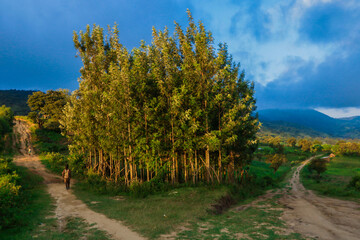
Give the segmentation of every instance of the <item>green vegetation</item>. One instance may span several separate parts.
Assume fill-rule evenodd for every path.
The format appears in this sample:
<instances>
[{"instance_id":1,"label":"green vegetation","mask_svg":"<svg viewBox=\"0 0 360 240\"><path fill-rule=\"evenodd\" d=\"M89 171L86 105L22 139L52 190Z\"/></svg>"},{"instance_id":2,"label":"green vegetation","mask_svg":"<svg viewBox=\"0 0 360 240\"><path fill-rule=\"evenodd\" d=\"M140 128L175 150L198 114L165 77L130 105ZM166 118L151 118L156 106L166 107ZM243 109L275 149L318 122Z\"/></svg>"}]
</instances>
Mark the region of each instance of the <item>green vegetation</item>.
<instances>
[{"instance_id":1,"label":"green vegetation","mask_svg":"<svg viewBox=\"0 0 360 240\"><path fill-rule=\"evenodd\" d=\"M8 227L17 224L19 221L19 216L21 212L21 198L20 193L21 195L20 189L21 187L18 182L19 180L19 175L13 170L13 166L11 164L11 158L5 158L1 157L0 160L0 229Z\"/></svg>"},{"instance_id":2,"label":"green vegetation","mask_svg":"<svg viewBox=\"0 0 360 240\"><path fill-rule=\"evenodd\" d=\"M276 196L274 198L268 199L247 207L243 210L236 208L223 214L224 215L209 216L205 218L201 218L184 224L177 235L177 239L303 239L300 234L289 231L287 226L280 218L283 209L275 202Z\"/></svg>"},{"instance_id":3,"label":"green vegetation","mask_svg":"<svg viewBox=\"0 0 360 240\"><path fill-rule=\"evenodd\" d=\"M44 239L72 239L76 240L85 237L88 239L108 239L106 234L92 227L85 223L80 219L76 218L69 218L65 220L66 225L60 233L58 224L53 212L55 207L49 194L47 193L45 185L42 184L42 178L32 173L24 167L15 166L12 162L10 157L2 157L0 160L0 239L5 240L27 239L31 238Z\"/></svg>"},{"instance_id":4,"label":"green vegetation","mask_svg":"<svg viewBox=\"0 0 360 240\"><path fill-rule=\"evenodd\" d=\"M207 210L215 200L226 193L226 188L222 187L214 188L210 190L208 187L193 187L180 188L167 192L151 195L144 199L140 198L130 198L126 196L116 196L100 195L89 192L87 188L82 188L82 184L78 184L75 188L75 194L91 208L95 211L103 213L108 217L124 221L128 225L145 236L152 238L157 238L160 234L167 233L175 229L180 225L187 221L195 220L201 216L208 215ZM90 202L97 202L95 205Z\"/></svg>"},{"instance_id":5,"label":"green vegetation","mask_svg":"<svg viewBox=\"0 0 360 240\"><path fill-rule=\"evenodd\" d=\"M12 123L14 116L13 112L12 112L11 108L7 107L4 105L0 107L0 153L6 150L8 154L9 153L10 153L12 148L11 145L11 141Z\"/></svg>"},{"instance_id":6,"label":"green vegetation","mask_svg":"<svg viewBox=\"0 0 360 240\"><path fill-rule=\"evenodd\" d=\"M37 227L43 220L46 214L49 214L51 201L50 196L46 193L45 186L41 184L42 178L29 172L26 168L16 166L12 163L11 158L1 158L0 162L1 170L0 180L3 184L5 178L5 185L1 187L0 205L1 219L0 225L2 229L0 236L1 240L8 234L12 235L17 234L20 236L26 236L27 233Z\"/></svg>"},{"instance_id":7,"label":"green vegetation","mask_svg":"<svg viewBox=\"0 0 360 240\"><path fill-rule=\"evenodd\" d=\"M360 157L352 156L339 156L329 161L327 165L327 170L321 175L320 182L315 172L310 172L308 165L304 169L301 174L303 184L306 188L314 190L322 194L335 197L339 197L353 200L354 199L360 199L360 191L354 187L348 185L355 177L360 175Z\"/></svg>"},{"instance_id":8,"label":"green vegetation","mask_svg":"<svg viewBox=\"0 0 360 240\"><path fill-rule=\"evenodd\" d=\"M28 105L27 104L28 96L32 94L35 91L29 90L30 91L24 90L0 90L0 106L5 105L11 108L15 115L19 115L23 116L27 115L30 111L30 109Z\"/></svg>"},{"instance_id":9,"label":"green vegetation","mask_svg":"<svg viewBox=\"0 0 360 240\"><path fill-rule=\"evenodd\" d=\"M263 132L272 133L286 137L326 137L356 139L360 139L360 134L359 130L360 126L360 117L355 117L344 119L340 119L332 118L324 114L311 109L267 109L258 111L260 121L264 127Z\"/></svg>"},{"instance_id":10,"label":"green vegetation","mask_svg":"<svg viewBox=\"0 0 360 240\"><path fill-rule=\"evenodd\" d=\"M324 158L317 157L317 158L312 159L308 166L308 169L310 172L315 171L317 172L317 176L318 180L320 178L320 174L326 171L327 167L326 164L327 166L328 159L324 159Z\"/></svg>"},{"instance_id":11,"label":"green vegetation","mask_svg":"<svg viewBox=\"0 0 360 240\"><path fill-rule=\"evenodd\" d=\"M63 114L62 111L69 98L69 94L68 90L59 90L55 91L53 90L49 90L45 93L40 91L34 93L30 95L27 102L31 110L31 111L28 115L32 120L38 124L40 129L44 128L50 130L59 131L59 120Z\"/></svg>"},{"instance_id":12,"label":"green vegetation","mask_svg":"<svg viewBox=\"0 0 360 240\"><path fill-rule=\"evenodd\" d=\"M66 154L68 151L67 141L66 137L63 136L57 131L46 129L35 128L32 132L33 140L33 144L36 149L38 153L49 153L51 152L62 153Z\"/></svg>"},{"instance_id":13,"label":"green vegetation","mask_svg":"<svg viewBox=\"0 0 360 240\"><path fill-rule=\"evenodd\" d=\"M226 212L230 206L218 206L224 203L218 200L228 196L234 201L231 203L239 203L263 194L267 190L279 185L291 168L289 162L282 165L275 174L266 162L252 161L249 167L247 175L244 179L242 185L214 185L198 186L194 187L182 185L173 186L169 185L162 190L140 198L125 189L120 188L110 181L106 182L100 178L92 177L88 177L87 180L78 183L74 190L75 195L82 200L91 208L95 211L103 213L109 217L124 221L128 225L145 236L151 238L157 238L161 235L170 233L179 230L179 226L183 226L193 222L203 221L214 218L213 214L216 214L218 209L223 207L220 212Z\"/></svg>"},{"instance_id":14,"label":"green vegetation","mask_svg":"<svg viewBox=\"0 0 360 240\"><path fill-rule=\"evenodd\" d=\"M189 26L184 30L176 23L175 34L171 36L168 30L160 31L153 29L153 40L149 46L144 43L130 52L119 42L117 25L105 36L103 29L98 26L74 34L74 43L83 62L81 81L78 90L74 92L65 108L65 115L61 122L63 128L71 140L71 153L83 154L85 166L107 179L130 186L134 182L143 183L160 176L167 182L175 183L224 182L234 182L250 162L257 143L255 134L258 129L258 122L253 113L255 109L254 86L247 81L239 64L233 61L226 44L215 45L211 32L207 31L202 23L196 24L189 13Z\"/></svg>"}]
</instances>

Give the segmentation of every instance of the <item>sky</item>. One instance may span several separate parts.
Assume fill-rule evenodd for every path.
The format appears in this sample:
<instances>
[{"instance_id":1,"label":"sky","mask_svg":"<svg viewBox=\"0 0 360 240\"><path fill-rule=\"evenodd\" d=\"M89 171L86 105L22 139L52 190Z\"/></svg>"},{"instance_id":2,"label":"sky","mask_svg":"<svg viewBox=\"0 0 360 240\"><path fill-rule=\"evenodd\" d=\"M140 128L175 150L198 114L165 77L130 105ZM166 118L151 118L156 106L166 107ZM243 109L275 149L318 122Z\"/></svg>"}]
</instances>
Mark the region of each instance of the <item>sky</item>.
<instances>
[{"instance_id":1,"label":"sky","mask_svg":"<svg viewBox=\"0 0 360 240\"><path fill-rule=\"evenodd\" d=\"M64 88L72 90L77 89L81 60L75 57L76 53L72 40L73 31L85 30L87 24L96 24L105 28L109 25L118 24L120 32L120 41L129 49L139 46L141 40L151 43L151 30L153 26L158 29L162 29L166 26L173 32L175 20L185 27L187 23L186 9L190 9L195 20L203 22L208 30L212 32L216 43L226 42L235 61L240 63L246 74L247 80L255 82L255 87L258 109L275 108L312 108L334 117L360 116L360 1L356 0L199 0L132 0L105 0L101 1L85 0L0 0L0 89L12 89L43 90Z\"/></svg>"}]
</instances>

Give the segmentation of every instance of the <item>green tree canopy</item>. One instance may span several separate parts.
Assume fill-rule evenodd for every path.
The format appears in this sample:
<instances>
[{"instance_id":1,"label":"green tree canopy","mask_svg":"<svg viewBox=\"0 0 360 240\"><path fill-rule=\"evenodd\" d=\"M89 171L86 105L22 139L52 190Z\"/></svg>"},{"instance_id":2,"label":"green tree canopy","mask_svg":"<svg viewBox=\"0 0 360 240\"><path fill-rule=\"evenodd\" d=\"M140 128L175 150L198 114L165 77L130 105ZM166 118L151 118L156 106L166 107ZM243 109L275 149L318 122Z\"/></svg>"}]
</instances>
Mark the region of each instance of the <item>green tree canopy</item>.
<instances>
[{"instance_id":1,"label":"green tree canopy","mask_svg":"<svg viewBox=\"0 0 360 240\"><path fill-rule=\"evenodd\" d=\"M79 88L74 92L65 108L65 115L61 121L62 128L70 137L72 151L83 152L87 157L87 166L94 169L103 176L129 184L133 181L143 181L158 177L165 181L182 182L204 180L208 182L234 181L243 168L251 161L252 154L257 147L256 133L258 129L258 121L255 113L254 85L245 80L245 75L239 64L234 62L225 44L214 45L214 40L210 31L200 22L196 25L189 11L189 25L185 30L176 22L173 36L166 27L162 32L153 28L153 40L149 46L144 43L130 52L120 42L116 25L105 36L103 28L94 25L93 30L88 25L86 30L74 34L74 44L83 63Z\"/></svg>"},{"instance_id":2,"label":"green tree canopy","mask_svg":"<svg viewBox=\"0 0 360 240\"><path fill-rule=\"evenodd\" d=\"M44 127L48 129L55 130L59 129L59 121L63 113L63 109L69 98L68 90L63 90L49 90L45 93L40 91L36 92L29 96L28 100L28 104L31 110L28 116L32 119L37 123L38 123L40 128Z\"/></svg>"}]
</instances>

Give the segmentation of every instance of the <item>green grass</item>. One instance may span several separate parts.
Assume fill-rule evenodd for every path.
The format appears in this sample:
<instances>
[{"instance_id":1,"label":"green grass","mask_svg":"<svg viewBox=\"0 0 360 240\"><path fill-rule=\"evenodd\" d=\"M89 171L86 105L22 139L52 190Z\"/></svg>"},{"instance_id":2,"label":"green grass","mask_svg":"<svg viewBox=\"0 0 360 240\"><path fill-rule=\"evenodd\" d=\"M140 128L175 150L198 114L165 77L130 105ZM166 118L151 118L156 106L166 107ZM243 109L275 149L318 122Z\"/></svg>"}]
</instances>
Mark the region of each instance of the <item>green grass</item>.
<instances>
[{"instance_id":1,"label":"green grass","mask_svg":"<svg viewBox=\"0 0 360 240\"><path fill-rule=\"evenodd\" d=\"M347 187L352 177L360 174L360 157L340 156L331 160L331 162L327 164L327 170L322 174L319 180L313 175L316 173L310 173L309 169L305 167L301 174L301 179L305 187L309 189L314 190L319 193L327 196L343 198L344 199L355 200L360 201L360 191Z\"/></svg>"},{"instance_id":2,"label":"green grass","mask_svg":"<svg viewBox=\"0 0 360 240\"><path fill-rule=\"evenodd\" d=\"M239 203L249 201L261 194L265 192L265 190L280 186L280 184L289 173L291 169L291 163L289 162L280 167L275 174L269 167L269 164L261 161L253 161L250 166L249 172L252 177L249 178L250 183L245 187L217 186L202 186L194 187L184 186L175 188L169 191L164 190L162 193L154 193L144 198L137 198L129 196L128 192L117 191L120 196L114 198L114 191L95 191L98 186L85 181L79 181L73 189L76 196L83 201L93 210L104 214L108 217L114 219L121 220L132 229L146 237L153 239L159 238L163 234L168 234L175 231L179 231L180 228L191 223L217 218L208 211L211 207L221 197L231 192L233 196ZM52 168L51 164L47 161L42 161L48 168ZM245 220L246 215L243 220L234 218L238 224ZM294 156L301 155L297 152L291 152ZM274 235L274 240L277 235L269 232L269 236ZM298 158L307 158L302 155ZM226 216L231 213L225 212Z\"/></svg>"},{"instance_id":3,"label":"green grass","mask_svg":"<svg viewBox=\"0 0 360 240\"><path fill-rule=\"evenodd\" d=\"M283 209L275 202L276 196L274 198L262 201L244 210L236 210L236 208L221 215L210 216L205 219L200 219L200 221L194 221L185 226L185 228L177 234L177 239L257 239L304 239L298 234L289 232L284 222L280 218Z\"/></svg>"},{"instance_id":4,"label":"green grass","mask_svg":"<svg viewBox=\"0 0 360 240\"><path fill-rule=\"evenodd\" d=\"M189 221L194 221L197 219L208 215L207 210L215 200L224 195L227 191L227 187L186 187L175 189L171 191L158 194L151 195L145 198L132 198L125 196L121 196L121 200L117 200L110 196L104 195L99 195L82 189L81 184L74 188L75 195L89 206L92 210L105 214L107 217L123 221L136 231L150 238L156 238L160 235L173 231L178 227ZM99 203L92 204L94 201Z\"/></svg>"},{"instance_id":5,"label":"green grass","mask_svg":"<svg viewBox=\"0 0 360 240\"><path fill-rule=\"evenodd\" d=\"M271 188L281 181L289 172L291 168L289 164L280 167L276 174L269 168L269 164L257 161L254 161L250 167L250 173L259 176L247 187L234 189L230 186L214 186L184 187L176 188L170 191L150 195L145 198L135 198L124 195L120 196L121 200L117 200L112 195L100 194L90 191L86 183L79 183L74 188L75 195L89 206L93 211L104 213L107 217L123 221L127 225L134 230L149 238L153 239L157 238L163 234L168 234L174 231L178 231L180 227L192 222L205 221L209 219L213 219L215 216L208 212L212 204L215 204L218 199L229 192L233 192L233 197L239 202L243 202L247 200L252 199L261 194L267 189ZM261 184L262 178L266 176L273 178L272 185Z\"/></svg>"},{"instance_id":6,"label":"green grass","mask_svg":"<svg viewBox=\"0 0 360 240\"><path fill-rule=\"evenodd\" d=\"M103 232L89 226L88 224L84 223L82 219L74 218L69 218L65 220L67 222L63 231L59 231L57 221L54 217L54 212L55 206L51 196L46 192L46 187L42 182L42 178L39 176L32 173L23 167L16 166L12 164L11 167L19 174L20 178L19 183L22 187L22 203L21 210L18 214L18 221L17 225L7 229L0 230L0 239L4 240L31 239L29 238L44 239L72 239L76 240L85 237L88 239L107 239L107 235Z\"/></svg>"},{"instance_id":7,"label":"green grass","mask_svg":"<svg viewBox=\"0 0 360 240\"><path fill-rule=\"evenodd\" d=\"M276 182L278 182L282 180L284 176L288 173L291 168L290 164L288 163L284 164L274 173L273 169L269 168L270 164L260 161L253 160L250 165L249 173L258 178L271 177Z\"/></svg>"}]
</instances>

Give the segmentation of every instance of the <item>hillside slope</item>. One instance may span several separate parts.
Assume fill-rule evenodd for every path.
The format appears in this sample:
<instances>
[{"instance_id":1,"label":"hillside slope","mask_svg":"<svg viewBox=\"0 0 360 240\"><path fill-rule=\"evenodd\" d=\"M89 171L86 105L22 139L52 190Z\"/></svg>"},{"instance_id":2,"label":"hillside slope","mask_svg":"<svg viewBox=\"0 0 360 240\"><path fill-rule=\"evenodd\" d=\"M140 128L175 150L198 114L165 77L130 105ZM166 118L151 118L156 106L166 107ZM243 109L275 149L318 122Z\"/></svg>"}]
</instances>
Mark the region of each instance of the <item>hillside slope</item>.
<instances>
[{"instance_id":1,"label":"hillside slope","mask_svg":"<svg viewBox=\"0 0 360 240\"><path fill-rule=\"evenodd\" d=\"M12 111L17 115L27 115L30 111L30 109L27 104L28 96L35 92L34 90L0 90L0 106L5 105L8 107L11 107Z\"/></svg>"},{"instance_id":2,"label":"hillside slope","mask_svg":"<svg viewBox=\"0 0 360 240\"><path fill-rule=\"evenodd\" d=\"M360 117L356 117L341 119L332 118L320 112L310 109L267 109L258 111L260 123L261 121L264 127L270 131L281 132L286 132L292 136L300 136L303 134L310 136L314 136L350 138L360 138Z\"/></svg>"}]
</instances>

